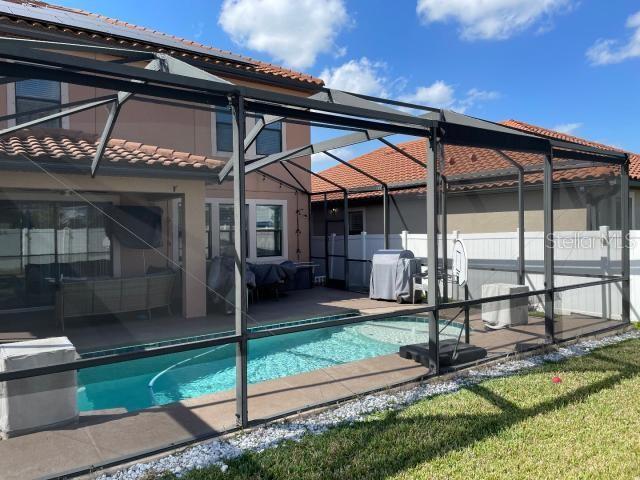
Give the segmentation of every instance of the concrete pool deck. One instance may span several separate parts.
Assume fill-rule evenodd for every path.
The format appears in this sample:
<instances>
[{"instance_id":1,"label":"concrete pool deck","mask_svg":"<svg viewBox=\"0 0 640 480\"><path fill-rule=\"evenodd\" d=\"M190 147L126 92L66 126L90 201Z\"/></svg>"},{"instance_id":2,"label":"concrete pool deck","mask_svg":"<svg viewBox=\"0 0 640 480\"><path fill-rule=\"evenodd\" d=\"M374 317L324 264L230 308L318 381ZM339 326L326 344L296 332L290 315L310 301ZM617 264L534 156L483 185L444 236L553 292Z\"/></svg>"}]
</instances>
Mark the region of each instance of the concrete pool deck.
<instances>
[{"instance_id":1,"label":"concrete pool deck","mask_svg":"<svg viewBox=\"0 0 640 480\"><path fill-rule=\"evenodd\" d=\"M235 391L226 391L132 413L114 410L83 413L77 425L17 437L0 442L0 469L2 480L20 480L60 475L76 469L118 460L203 436L226 431L235 426ZM270 417L323 402L347 397L373 389L417 379L428 374L428 369L411 361L405 360L396 355L386 355L259 383L249 386L249 409L252 420Z\"/></svg>"}]
</instances>

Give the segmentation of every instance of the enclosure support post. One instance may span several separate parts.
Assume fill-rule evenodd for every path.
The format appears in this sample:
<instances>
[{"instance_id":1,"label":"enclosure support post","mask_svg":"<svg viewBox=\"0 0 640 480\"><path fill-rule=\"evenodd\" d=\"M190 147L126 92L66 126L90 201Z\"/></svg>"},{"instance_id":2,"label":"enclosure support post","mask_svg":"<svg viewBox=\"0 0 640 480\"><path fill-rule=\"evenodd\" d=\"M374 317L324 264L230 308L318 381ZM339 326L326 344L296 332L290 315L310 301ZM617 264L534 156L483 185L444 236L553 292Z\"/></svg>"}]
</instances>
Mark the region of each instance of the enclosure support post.
<instances>
[{"instance_id":1,"label":"enclosure support post","mask_svg":"<svg viewBox=\"0 0 640 480\"><path fill-rule=\"evenodd\" d=\"M328 224L328 203L327 194L325 193L323 197L323 211L324 233L324 244L325 272L325 285L328 284L329 278L329 250L328 248L329 244L328 237L329 239Z\"/></svg>"},{"instance_id":2,"label":"enclosure support post","mask_svg":"<svg viewBox=\"0 0 640 480\"><path fill-rule=\"evenodd\" d=\"M311 211L312 207L311 194L307 192L307 231L308 237L307 242L308 240L308 261L312 263L312 222L312 215ZM312 281L316 281L313 278Z\"/></svg>"},{"instance_id":3,"label":"enclosure support post","mask_svg":"<svg viewBox=\"0 0 640 480\"><path fill-rule=\"evenodd\" d=\"M629 190L629 154L621 168L621 186L620 191L621 197L621 223L622 251L621 255L622 267L622 321L626 323L630 323L630 244L629 231L630 227Z\"/></svg>"},{"instance_id":4,"label":"enclosure support post","mask_svg":"<svg viewBox=\"0 0 640 480\"><path fill-rule=\"evenodd\" d=\"M549 154L545 156L544 170L543 201L544 229L544 288L546 289L544 311L545 309L545 335L548 342L555 342L554 327L554 253L553 222L553 156L551 148Z\"/></svg>"},{"instance_id":5,"label":"enclosure support post","mask_svg":"<svg viewBox=\"0 0 640 480\"><path fill-rule=\"evenodd\" d=\"M389 193L388 188L385 184L383 187L383 232L384 236L383 241L383 249L389 249Z\"/></svg>"},{"instance_id":6,"label":"enclosure support post","mask_svg":"<svg viewBox=\"0 0 640 480\"><path fill-rule=\"evenodd\" d=\"M521 168L518 173L518 243L519 247L518 250L519 254L518 259L518 284L523 285L525 284L525 228L524 205L524 173Z\"/></svg>"},{"instance_id":7,"label":"enclosure support post","mask_svg":"<svg viewBox=\"0 0 640 480\"><path fill-rule=\"evenodd\" d=\"M443 288L442 297L445 303L448 302L448 280L449 282L448 273L448 246L447 229L448 231L447 222L447 182L445 177L441 175L441 220L442 251L443 263Z\"/></svg>"},{"instance_id":8,"label":"enclosure support post","mask_svg":"<svg viewBox=\"0 0 640 480\"><path fill-rule=\"evenodd\" d=\"M236 415L238 425L243 428L248 427L247 376L247 365L248 349L246 316L247 302L247 296L245 276L246 262L246 254L245 175L244 143L245 131L245 120L244 101L242 96L235 96L230 99L231 103L233 119L233 173L234 216L235 280L235 299L234 306L236 335L240 335L241 339L236 345Z\"/></svg>"},{"instance_id":9,"label":"enclosure support post","mask_svg":"<svg viewBox=\"0 0 640 480\"><path fill-rule=\"evenodd\" d=\"M344 283L345 290L349 290L349 254L348 250L349 236L349 224L348 201L348 193L345 189L344 194L343 221L344 227L343 240L344 244L343 248L344 258Z\"/></svg>"},{"instance_id":10,"label":"enclosure support post","mask_svg":"<svg viewBox=\"0 0 640 480\"><path fill-rule=\"evenodd\" d=\"M427 292L429 304L434 305L435 309L429 313L429 366L431 374L439 375L439 314L438 307L439 303L438 284L438 240L437 233L438 229L437 220L437 162L438 142L436 128L431 128L427 146L426 179L427 240L428 244L427 248L428 284Z\"/></svg>"},{"instance_id":11,"label":"enclosure support post","mask_svg":"<svg viewBox=\"0 0 640 480\"><path fill-rule=\"evenodd\" d=\"M464 310L464 325L465 343L470 344L470 307L467 305L465 305ZM469 293L468 284L465 283L464 288L464 299L465 301L469 299Z\"/></svg>"}]
</instances>

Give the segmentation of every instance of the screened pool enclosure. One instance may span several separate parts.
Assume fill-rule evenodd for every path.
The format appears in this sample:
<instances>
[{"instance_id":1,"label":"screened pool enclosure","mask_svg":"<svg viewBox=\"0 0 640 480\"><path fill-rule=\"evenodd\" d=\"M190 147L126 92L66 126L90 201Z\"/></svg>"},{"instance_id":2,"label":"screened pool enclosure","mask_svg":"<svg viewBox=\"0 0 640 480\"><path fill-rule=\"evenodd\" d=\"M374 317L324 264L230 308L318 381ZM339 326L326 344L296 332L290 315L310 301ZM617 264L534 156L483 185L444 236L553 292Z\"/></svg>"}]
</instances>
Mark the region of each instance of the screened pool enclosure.
<instances>
[{"instance_id":1,"label":"screened pool enclosure","mask_svg":"<svg viewBox=\"0 0 640 480\"><path fill-rule=\"evenodd\" d=\"M6 83L29 79L63 82L87 97L4 116L0 139L2 259L0 331L2 342L67 338L74 354L39 366L26 364L0 372L2 384L59 392L68 388L81 413L79 424L65 428L111 439L112 450L91 460L62 463L58 474L81 472L338 401L369 391L424 379L490 359L629 325L630 318L629 161L627 154L558 140L442 109L323 88L309 97L233 83L209 72L205 64L165 53L100 46L5 38L0 38L0 71ZM373 253L381 249L410 250L416 262L422 290L406 304L367 297ZM365 143L385 147L403 157L397 168L424 168L423 180L391 183L341 158L341 148ZM151 148L144 142L151 130L164 129L179 141L205 138L229 154L211 157L180 152L188 147ZM379 201L381 233L375 239L349 228L349 211L365 197ZM487 204L506 193L497 233L475 233L471 225L479 210L462 210L458 203ZM309 156L323 153L355 172L363 184L354 188L312 170ZM0 442L0 455L11 456L57 431L55 424ZM470 261L466 285L460 285L451 265L455 241L463 240ZM603 214L595 224L572 223L587 201ZM255 288L262 278L289 268L295 273L272 288ZM208 123L217 112L230 137L212 138ZM471 346L485 351L470 363L449 358ZM425 142L423 158L401 146L408 138ZM419 226L410 229L393 227L410 209ZM400 358L399 350L421 344L420 356ZM154 116L154 108L171 109L168 121ZM76 118L65 132L54 131L65 118ZM299 145L274 148L285 137ZM311 177L323 188L312 190Z\"/></svg>"}]
</instances>

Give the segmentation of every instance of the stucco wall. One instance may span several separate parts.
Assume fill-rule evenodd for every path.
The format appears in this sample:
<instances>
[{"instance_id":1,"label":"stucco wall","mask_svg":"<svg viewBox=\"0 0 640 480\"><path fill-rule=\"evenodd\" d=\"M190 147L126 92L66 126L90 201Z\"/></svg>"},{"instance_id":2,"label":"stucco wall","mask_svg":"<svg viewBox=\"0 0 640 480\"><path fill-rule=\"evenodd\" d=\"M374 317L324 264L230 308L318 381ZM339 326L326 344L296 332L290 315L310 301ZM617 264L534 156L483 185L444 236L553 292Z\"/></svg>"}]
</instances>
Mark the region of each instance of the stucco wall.
<instances>
[{"instance_id":1,"label":"stucco wall","mask_svg":"<svg viewBox=\"0 0 640 480\"><path fill-rule=\"evenodd\" d=\"M515 231L518 225L517 192L485 192L458 194L450 194L447 199L447 225L449 233L455 230L465 233L487 233L509 231ZM555 231L566 230L586 230L588 225L586 195L577 187L564 187L554 191L554 227ZM416 195L407 195L395 194L390 202L390 233L398 233L404 230L417 233L426 231L426 207L424 194ZM383 233L383 221L382 198L369 200L353 200L349 202L350 210L364 210L365 231L375 234ZM525 229L529 231L543 231L542 189L525 191ZM324 230L322 202L314 203L312 212L313 234L322 234ZM329 209L335 212L333 218L342 219L342 202L332 202ZM341 234L342 224L333 224L333 232Z\"/></svg>"}]
</instances>

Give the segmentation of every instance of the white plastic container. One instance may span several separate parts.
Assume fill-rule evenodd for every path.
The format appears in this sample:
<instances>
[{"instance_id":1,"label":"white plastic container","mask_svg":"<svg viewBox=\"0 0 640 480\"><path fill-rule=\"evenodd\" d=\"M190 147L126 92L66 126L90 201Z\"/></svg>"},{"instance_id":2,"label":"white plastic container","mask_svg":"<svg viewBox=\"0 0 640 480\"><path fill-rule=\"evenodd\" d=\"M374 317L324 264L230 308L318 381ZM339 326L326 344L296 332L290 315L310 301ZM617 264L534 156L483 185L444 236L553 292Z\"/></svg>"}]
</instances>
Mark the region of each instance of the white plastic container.
<instances>
[{"instance_id":1,"label":"white plastic container","mask_svg":"<svg viewBox=\"0 0 640 480\"><path fill-rule=\"evenodd\" d=\"M6 438L77 421L78 416L77 397L77 371L59 373L10 381L0 383L0 435ZM0 372L5 372L54 365L75 360L77 356L75 348L67 337L55 337L0 345Z\"/></svg>"},{"instance_id":2,"label":"white plastic container","mask_svg":"<svg viewBox=\"0 0 640 480\"><path fill-rule=\"evenodd\" d=\"M528 323L528 297L522 297L518 298L486 303L482 303L482 317L485 327L493 329L497 329L520 325L524 325ZM486 284L482 285L482 298L528 292L529 290L528 286L496 283L498 284Z\"/></svg>"}]
</instances>

